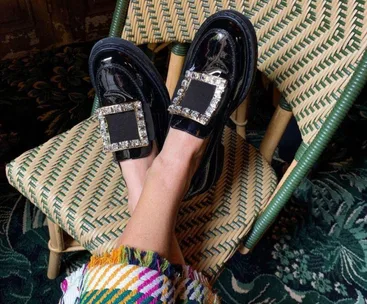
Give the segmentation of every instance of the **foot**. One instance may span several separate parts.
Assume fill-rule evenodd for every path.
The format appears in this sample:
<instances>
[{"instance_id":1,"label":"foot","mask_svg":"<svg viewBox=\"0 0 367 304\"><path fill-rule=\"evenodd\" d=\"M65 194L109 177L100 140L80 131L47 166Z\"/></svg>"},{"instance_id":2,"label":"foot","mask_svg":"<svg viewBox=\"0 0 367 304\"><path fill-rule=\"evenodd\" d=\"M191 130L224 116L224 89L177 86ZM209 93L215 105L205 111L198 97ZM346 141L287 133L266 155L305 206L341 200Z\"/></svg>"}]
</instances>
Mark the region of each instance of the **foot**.
<instances>
[{"instance_id":1,"label":"foot","mask_svg":"<svg viewBox=\"0 0 367 304\"><path fill-rule=\"evenodd\" d=\"M128 191L128 206L130 214L132 214L137 204L141 194L146 176L148 170L151 166L154 160L158 153L157 147L154 143L151 153L147 156L143 158L135 159L130 159L119 162L120 166Z\"/></svg>"},{"instance_id":2,"label":"foot","mask_svg":"<svg viewBox=\"0 0 367 304\"><path fill-rule=\"evenodd\" d=\"M162 150L158 156L160 162L164 163L164 166L172 169L172 171L179 170L187 171L188 177L184 186L184 193L186 193L190 185L191 180L200 165L208 140L199 138L177 129L170 128Z\"/></svg>"}]
</instances>

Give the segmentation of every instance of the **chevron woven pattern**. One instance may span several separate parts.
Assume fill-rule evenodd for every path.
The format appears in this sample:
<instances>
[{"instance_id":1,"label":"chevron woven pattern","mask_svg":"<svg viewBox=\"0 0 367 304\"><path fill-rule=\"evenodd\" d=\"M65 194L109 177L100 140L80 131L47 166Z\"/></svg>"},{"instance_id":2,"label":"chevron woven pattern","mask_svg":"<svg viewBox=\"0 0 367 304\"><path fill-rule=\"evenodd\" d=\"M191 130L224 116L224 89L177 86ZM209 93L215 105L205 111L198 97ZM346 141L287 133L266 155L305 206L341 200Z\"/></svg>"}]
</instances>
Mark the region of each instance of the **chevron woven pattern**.
<instances>
[{"instance_id":1,"label":"chevron woven pattern","mask_svg":"<svg viewBox=\"0 0 367 304\"><path fill-rule=\"evenodd\" d=\"M93 254L99 255L116 247L116 239L122 233L129 217L127 205L127 191L118 166L113 160L112 155L103 153L96 116L94 116L79 124L72 129L25 153L7 165L7 175L9 182L38 207L52 220ZM276 186L277 181L273 170L257 151L234 132L227 128L223 137L225 148L225 162L223 174L214 188L188 202L184 202L180 211L177 226L178 239L189 264L199 271L203 271L207 275L213 277L237 248L241 240L250 228L257 215L263 208Z\"/></svg>"},{"instance_id":2,"label":"chevron woven pattern","mask_svg":"<svg viewBox=\"0 0 367 304\"><path fill-rule=\"evenodd\" d=\"M233 9L241 12L250 18L256 30L259 47L258 68L275 82L291 107L299 125L304 142L308 145L313 139L337 101L367 47L367 0L299 0L277 0L273 1L255 0L174 0L170 1L152 0L131 0L126 23L122 37L138 44L153 42L190 42L200 26L208 16L222 9Z\"/></svg>"}]
</instances>

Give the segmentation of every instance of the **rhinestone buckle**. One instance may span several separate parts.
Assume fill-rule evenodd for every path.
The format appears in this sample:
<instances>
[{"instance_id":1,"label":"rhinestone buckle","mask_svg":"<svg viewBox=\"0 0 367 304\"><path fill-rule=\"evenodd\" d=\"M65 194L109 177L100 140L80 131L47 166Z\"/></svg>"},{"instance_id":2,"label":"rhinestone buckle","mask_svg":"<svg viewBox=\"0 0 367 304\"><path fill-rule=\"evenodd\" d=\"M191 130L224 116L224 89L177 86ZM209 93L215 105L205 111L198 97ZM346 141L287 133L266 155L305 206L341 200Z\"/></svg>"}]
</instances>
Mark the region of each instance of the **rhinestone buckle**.
<instances>
[{"instance_id":1,"label":"rhinestone buckle","mask_svg":"<svg viewBox=\"0 0 367 304\"><path fill-rule=\"evenodd\" d=\"M213 114L217 109L219 105L222 95L225 89L227 84L227 80L223 78L216 76L190 71L186 71L184 80L182 80L180 89L177 92L177 96L173 99L172 103L173 104L169 106L168 110L171 114L180 115L191 119L203 125L207 125L209 122ZM191 80L195 80L207 83L216 86L216 88L212 99L209 105L204 114L198 112L189 108L181 106L181 102L186 92L189 87Z\"/></svg>"},{"instance_id":2,"label":"rhinestone buckle","mask_svg":"<svg viewBox=\"0 0 367 304\"><path fill-rule=\"evenodd\" d=\"M104 152L113 152L127 149L143 147L148 146L149 144L148 136L142 108L142 102L138 101L131 102L102 107L96 110L96 114L99 120L100 128L100 133L102 138L103 144L103 148ZM138 129L139 139L128 140L120 142L115 143L111 143L106 116L112 114L127 112L130 111L135 111L135 115L137 123Z\"/></svg>"}]
</instances>

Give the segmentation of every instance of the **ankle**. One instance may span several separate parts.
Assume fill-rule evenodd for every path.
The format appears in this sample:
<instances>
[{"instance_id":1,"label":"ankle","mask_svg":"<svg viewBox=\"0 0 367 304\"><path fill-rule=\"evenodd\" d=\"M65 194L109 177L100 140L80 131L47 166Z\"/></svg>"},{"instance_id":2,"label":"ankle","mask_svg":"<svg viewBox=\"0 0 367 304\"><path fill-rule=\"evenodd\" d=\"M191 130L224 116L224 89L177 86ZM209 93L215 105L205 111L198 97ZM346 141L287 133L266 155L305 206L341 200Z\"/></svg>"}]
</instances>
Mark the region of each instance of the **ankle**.
<instances>
[{"instance_id":1,"label":"ankle","mask_svg":"<svg viewBox=\"0 0 367 304\"><path fill-rule=\"evenodd\" d=\"M177 189L177 192L180 193L184 191L187 187L187 183L190 183L191 177L192 166L189 160L184 160L174 156L167 154L161 152L155 159L148 173L148 179L150 175L151 176L159 176L161 181L160 185L162 189Z\"/></svg>"},{"instance_id":2,"label":"ankle","mask_svg":"<svg viewBox=\"0 0 367 304\"><path fill-rule=\"evenodd\" d=\"M128 191L128 207L131 215L137 204L141 194L146 177L148 171L153 162L154 159L157 154L157 148L155 142L152 151L150 155L144 158L136 159L130 159L119 162Z\"/></svg>"},{"instance_id":3,"label":"ankle","mask_svg":"<svg viewBox=\"0 0 367 304\"><path fill-rule=\"evenodd\" d=\"M160 154L166 160L168 160L173 163L186 163L191 164L203 155L204 140L193 136L192 135L177 129L170 128L167 136L165 142L165 144Z\"/></svg>"},{"instance_id":4,"label":"ankle","mask_svg":"<svg viewBox=\"0 0 367 304\"><path fill-rule=\"evenodd\" d=\"M130 215L132 215L136 207L140 197L141 191L142 190L134 191L130 191L129 189L128 198L128 207Z\"/></svg>"}]
</instances>

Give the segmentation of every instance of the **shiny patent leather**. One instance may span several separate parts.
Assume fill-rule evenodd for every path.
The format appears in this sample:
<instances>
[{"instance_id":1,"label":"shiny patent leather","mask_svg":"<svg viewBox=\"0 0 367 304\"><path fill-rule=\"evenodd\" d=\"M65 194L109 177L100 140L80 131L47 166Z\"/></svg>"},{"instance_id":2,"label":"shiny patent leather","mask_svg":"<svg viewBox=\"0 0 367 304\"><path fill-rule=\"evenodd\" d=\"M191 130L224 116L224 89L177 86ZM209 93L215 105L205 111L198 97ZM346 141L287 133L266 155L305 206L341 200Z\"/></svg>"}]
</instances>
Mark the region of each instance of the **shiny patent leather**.
<instances>
[{"instance_id":1,"label":"shiny patent leather","mask_svg":"<svg viewBox=\"0 0 367 304\"><path fill-rule=\"evenodd\" d=\"M90 58L89 66L92 82L100 101L102 107L120 103L138 100L142 102L149 141L149 146L129 149L113 152L116 160L134 159L148 156L151 152L154 140L156 140L158 147L162 147L168 126L168 115L166 111L169 103L169 98L168 93L158 72L150 61L140 49L128 42L118 38L107 38L100 41L93 47ZM120 115L123 120L124 113L114 114ZM137 126L131 126L133 129Z\"/></svg>"},{"instance_id":2,"label":"shiny patent leather","mask_svg":"<svg viewBox=\"0 0 367 304\"><path fill-rule=\"evenodd\" d=\"M223 119L223 115L228 105L228 98L233 89L234 80L236 79L237 71L235 56L235 42L231 35L226 30L220 29L213 29L202 35L201 39L197 43L198 47L195 53L191 55L191 60L187 59L185 66L185 71L187 70L205 73L209 75L219 76L227 80L228 82L226 89L222 97L221 104L210 120L208 125L204 125L184 117L176 115L173 115L171 122L171 127L182 130L200 138L206 138L215 130L217 118ZM204 101L209 105L210 100Z\"/></svg>"},{"instance_id":3,"label":"shiny patent leather","mask_svg":"<svg viewBox=\"0 0 367 304\"><path fill-rule=\"evenodd\" d=\"M182 130L200 138L209 138L209 142L200 165L192 180L190 187L185 200L204 192L214 185L219 178L223 167L224 148L221 144L221 138L225 124L232 113L248 94L255 78L257 55L257 45L255 32L250 22L240 13L233 11L220 11L207 19L197 33L193 42L190 47L179 83L183 80L186 69L187 70L210 74L224 78L228 81L227 87L221 99L221 104L210 120L209 124L205 126L182 116L173 115L170 123L171 127Z\"/></svg>"}]
</instances>

